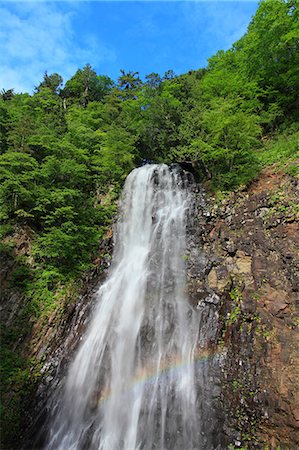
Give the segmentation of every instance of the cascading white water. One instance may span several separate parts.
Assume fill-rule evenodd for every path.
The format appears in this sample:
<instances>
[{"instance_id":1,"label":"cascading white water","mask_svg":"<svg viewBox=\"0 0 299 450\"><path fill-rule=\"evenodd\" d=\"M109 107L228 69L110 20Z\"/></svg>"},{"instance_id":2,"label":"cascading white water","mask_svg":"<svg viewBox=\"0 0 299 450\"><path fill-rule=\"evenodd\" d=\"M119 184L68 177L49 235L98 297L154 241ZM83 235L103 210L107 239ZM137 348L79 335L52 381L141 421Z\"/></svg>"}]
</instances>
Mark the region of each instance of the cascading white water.
<instances>
[{"instance_id":1,"label":"cascading white water","mask_svg":"<svg viewBox=\"0 0 299 450\"><path fill-rule=\"evenodd\" d=\"M69 369L62 399L52 425L47 450L90 449L113 450L133 450L172 449L186 450L204 448L201 443L202 432L197 401L198 383L195 361L198 342L198 317L188 301L185 291L186 218L192 202L187 176L183 171L163 165L146 165L131 172L126 181L122 198L120 217L116 232L115 252L107 281L99 288L97 304L89 328Z\"/></svg>"}]
</instances>

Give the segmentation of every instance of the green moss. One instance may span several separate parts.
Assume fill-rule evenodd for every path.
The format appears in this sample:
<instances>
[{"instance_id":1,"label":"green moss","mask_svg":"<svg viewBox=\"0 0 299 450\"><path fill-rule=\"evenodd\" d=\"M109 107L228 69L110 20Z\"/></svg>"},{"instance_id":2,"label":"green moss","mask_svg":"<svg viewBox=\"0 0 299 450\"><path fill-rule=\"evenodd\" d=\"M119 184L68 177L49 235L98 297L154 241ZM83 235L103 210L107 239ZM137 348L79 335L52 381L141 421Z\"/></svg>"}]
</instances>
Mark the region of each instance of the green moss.
<instances>
[{"instance_id":1,"label":"green moss","mask_svg":"<svg viewBox=\"0 0 299 450\"><path fill-rule=\"evenodd\" d=\"M229 294L234 304L234 306L230 313L227 323L229 324L227 325L231 325L237 322L241 315L241 307L240 305L243 297L241 292L239 288L235 287L237 288L232 289Z\"/></svg>"}]
</instances>

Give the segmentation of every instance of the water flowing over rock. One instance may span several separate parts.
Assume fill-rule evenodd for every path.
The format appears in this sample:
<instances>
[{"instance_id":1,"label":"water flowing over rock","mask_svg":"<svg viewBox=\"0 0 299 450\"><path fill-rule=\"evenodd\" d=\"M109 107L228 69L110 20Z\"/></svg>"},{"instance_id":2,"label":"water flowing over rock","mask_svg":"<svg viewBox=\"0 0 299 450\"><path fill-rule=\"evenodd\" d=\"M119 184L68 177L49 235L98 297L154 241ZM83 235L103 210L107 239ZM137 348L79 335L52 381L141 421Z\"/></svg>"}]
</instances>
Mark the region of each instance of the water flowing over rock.
<instances>
[{"instance_id":1,"label":"water flowing over rock","mask_svg":"<svg viewBox=\"0 0 299 450\"><path fill-rule=\"evenodd\" d=\"M97 303L92 312L92 319L69 368L62 395L56 398L46 446L47 450L87 449L115 450L154 449L223 449L219 409L216 418L214 400L217 387L211 373L222 362L207 349L207 345L215 339L217 317L216 306L219 299L212 291L204 294L197 305L189 301L186 285L187 247L186 228L192 226L194 212L193 183L192 176L176 166L156 165L152 164L133 170L127 179L122 197L120 215L117 226L114 256L108 277L97 293Z\"/></svg>"}]
</instances>

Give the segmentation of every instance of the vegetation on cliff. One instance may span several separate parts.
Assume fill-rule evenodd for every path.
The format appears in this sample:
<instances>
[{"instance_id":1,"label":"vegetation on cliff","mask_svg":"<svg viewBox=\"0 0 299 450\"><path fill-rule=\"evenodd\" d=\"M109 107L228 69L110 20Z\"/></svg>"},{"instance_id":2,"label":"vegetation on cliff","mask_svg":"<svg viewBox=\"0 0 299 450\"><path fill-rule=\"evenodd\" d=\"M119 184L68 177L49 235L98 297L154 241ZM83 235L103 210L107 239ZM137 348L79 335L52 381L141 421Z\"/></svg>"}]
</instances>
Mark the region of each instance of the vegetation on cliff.
<instances>
[{"instance_id":1,"label":"vegetation on cliff","mask_svg":"<svg viewBox=\"0 0 299 450\"><path fill-rule=\"evenodd\" d=\"M210 59L207 67L179 76L168 70L162 78L156 73L149 74L143 82L136 72L122 72L116 84L107 76L97 74L89 64L79 70L64 84L59 74L47 74L32 94L15 94L13 90L2 91L0 102L0 138L1 248L5 257L15 259L14 268L5 283L25 296L25 306L18 320L8 327L3 327L1 359L5 380L2 386L4 403L12 402L16 406L2 420L5 429L15 421L15 410L20 402L13 402L7 387L29 384L31 362L21 356L22 341L35 321L43 315L47 317L63 295L67 286L71 286L81 273L91 267L97 254L98 244L109 228L116 209L116 200L123 182L129 171L146 160L161 162L189 162L200 179L206 181L213 190L232 191L256 178L261 168L274 163L293 174L298 173L299 129L299 16L297 0L262 1L244 36L227 51L220 51ZM16 247L18 237L25 233L29 243L23 254Z\"/></svg>"}]
</instances>

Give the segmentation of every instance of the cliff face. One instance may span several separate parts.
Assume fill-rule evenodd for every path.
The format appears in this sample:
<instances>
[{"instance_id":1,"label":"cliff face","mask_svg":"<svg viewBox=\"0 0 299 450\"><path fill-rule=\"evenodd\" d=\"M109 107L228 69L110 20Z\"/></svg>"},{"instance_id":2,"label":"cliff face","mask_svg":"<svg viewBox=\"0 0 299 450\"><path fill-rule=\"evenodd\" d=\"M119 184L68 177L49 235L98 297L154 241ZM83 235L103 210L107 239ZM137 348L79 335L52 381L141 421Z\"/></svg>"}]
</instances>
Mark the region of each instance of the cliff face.
<instances>
[{"instance_id":1,"label":"cliff face","mask_svg":"<svg viewBox=\"0 0 299 450\"><path fill-rule=\"evenodd\" d=\"M234 447L284 449L294 449L299 447L298 352L298 297L299 275L298 248L299 236L298 213L298 180L268 169L247 189L233 194L221 201L211 198L198 196L197 218L189 229L187 262L188 274L187 287L191 301L195 308L203 308L201 327L206 325L207 342L212 354L218 356L214 362L220 366L215 373L218 388L212 394L218 396L219 417L214 418L224 430L226 447L231 443ZM59 395L59 389L67 364L83 333L92 310L94 291L105 275L112 249L110 237L103 243L97 262L97 269L84 280L84 287L68 293L63 304L53 314L46 323L37 322L21 342L16 342L16 348L22 347L22 356L39 362L39 375L27 403L26 417L18 433L18 441L11 445L15 448L32 448L32 441L37 446L42 445L43 437L38 431L47 420L48 410L55 398L51 394ZM16 321L24 306L24 298L6 288L2 306L6 320ZM2 281L8 277L9 259L2 274Z\"/></svg>"},{"instance_id":2,"label":"cliff face","mask_svg":"<svg viewBox=\"0 0 299 450\"><path fill-rule=\"evenodd\" d=\"M4 380L1 398L3 409L1 413L2 430L1 435L1 448L26 449L38 448L43 443L44 435L44 424L49 420L48 411L53 405L54 395L60 395L60 386L69 362L83 334L92 312L94 294L104 277L109 266L112 252L112 231L108 232L97 251L98 256L93 269L85 273L77 283L65 288L65 293L53 307L51 314L46 317L42 316L38 319L30 316L31 304L21 288L22 276L18 285L12 282L14 275L21 266L15 256L19 257L23 254L30 257L31 238L28 230L24 229L14 236L15 246L13 253L3 252L1 256L1 269L0 274L1 294L0 301L2 342L5 360L2 360ZM10 368L6 366L7 357L5 352L9 352L17 361L19 369L16 376L11 374Z\"/></svg>"},{"instance_id":3,"label":"cliff face","mask_svg":"<svg viewBox=\"0 0 299 450\"><path fill-rule=\"evenodd\" d=\"M230 441L237 447L261 448L263 444L273 449L277 447L295 449L299 446L298 386L298 303L299 275L298 246L299 238L298 215L298 180L268 169L261 174L260 178L245 191L233 194L220 204L211 204L208 213L204 211L199 225L203 249L201 278L194 279L194 267L197 261L191 256L189 266L189 290L193 303L199 305L213 296L219 299L215 307L218 314L218 351L223 355L222 372L220 376L222 406L225 414L224 427Z\"/></svg>"}]
</instances>

